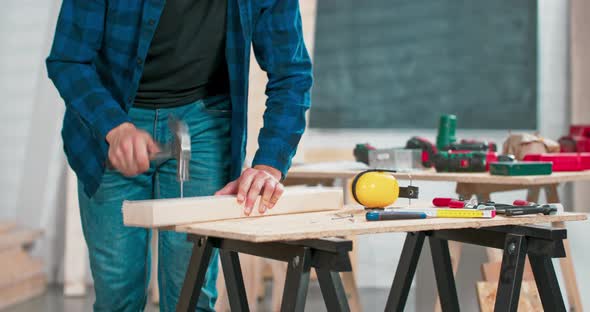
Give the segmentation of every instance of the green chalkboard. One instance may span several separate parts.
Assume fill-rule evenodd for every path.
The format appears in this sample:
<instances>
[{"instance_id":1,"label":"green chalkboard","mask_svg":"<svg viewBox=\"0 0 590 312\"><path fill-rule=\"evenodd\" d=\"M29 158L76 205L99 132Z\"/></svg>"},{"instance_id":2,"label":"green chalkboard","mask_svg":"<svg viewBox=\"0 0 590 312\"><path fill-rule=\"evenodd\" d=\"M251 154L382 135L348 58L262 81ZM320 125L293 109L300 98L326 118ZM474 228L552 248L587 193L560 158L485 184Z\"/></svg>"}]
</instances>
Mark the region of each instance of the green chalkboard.
<instances>
[{"instance_id":1,"label":"green chalkboard","mask_svg":"<svg viewBox=\"0 0 590 312\"><path fill-rule=\"evenodd\" d=\"M537 5L535 0L319 0L317 9L316 36L314 59L315 84L312 93L312 107L310 117L310 128L434 128L441 114L457 114L459 128L499 129L536 129L537 83Z\"/></svg>"}]
</instances>

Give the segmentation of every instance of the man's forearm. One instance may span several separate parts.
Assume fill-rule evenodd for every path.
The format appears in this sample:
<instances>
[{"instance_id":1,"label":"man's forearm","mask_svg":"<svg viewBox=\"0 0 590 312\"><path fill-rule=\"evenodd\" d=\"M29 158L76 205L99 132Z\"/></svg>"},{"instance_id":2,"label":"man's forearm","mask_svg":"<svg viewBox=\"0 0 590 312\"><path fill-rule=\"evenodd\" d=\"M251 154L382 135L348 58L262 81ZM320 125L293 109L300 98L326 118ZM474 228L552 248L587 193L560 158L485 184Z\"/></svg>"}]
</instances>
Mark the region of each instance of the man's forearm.
<instances>
[{"instance_id":1,"label":"man's forearm","mask_svg":"<svg viewBox=\"0 0 590 312\"><path fill-rule=\"evenodd\" d=\"M310 106L310 91L312 84L312 64L303 40L301 19L298 0L265 1L266 6L262 8L253 36L253 45L255 54L262 69L268 73L269 80L267 86L266 93L268 97L264 117L264 125L260 132L258 140L259 148L253 161L253 165L267 165L278 169L285 176L290 165L306 125L306 112Z\"/></svg>"}]
</instances>

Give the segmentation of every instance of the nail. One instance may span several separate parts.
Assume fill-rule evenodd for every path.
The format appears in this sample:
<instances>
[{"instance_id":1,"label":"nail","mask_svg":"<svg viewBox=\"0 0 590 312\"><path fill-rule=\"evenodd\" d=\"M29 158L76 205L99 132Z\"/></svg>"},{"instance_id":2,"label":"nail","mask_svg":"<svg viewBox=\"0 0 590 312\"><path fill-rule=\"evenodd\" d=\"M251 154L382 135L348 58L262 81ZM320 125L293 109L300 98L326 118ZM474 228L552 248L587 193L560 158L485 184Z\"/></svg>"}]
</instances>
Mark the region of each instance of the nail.
<instances>
[{"instance_id":1,"label":"nail","mask_svg":"<svg viewBox=\"0 0 590 312\"><path fill-rule=\"evenodd\" d=\"M237 196L237 200L240 204L241 203L244 201L244 196L242 194L238 194Z\"/></svg>"}]
</instances>

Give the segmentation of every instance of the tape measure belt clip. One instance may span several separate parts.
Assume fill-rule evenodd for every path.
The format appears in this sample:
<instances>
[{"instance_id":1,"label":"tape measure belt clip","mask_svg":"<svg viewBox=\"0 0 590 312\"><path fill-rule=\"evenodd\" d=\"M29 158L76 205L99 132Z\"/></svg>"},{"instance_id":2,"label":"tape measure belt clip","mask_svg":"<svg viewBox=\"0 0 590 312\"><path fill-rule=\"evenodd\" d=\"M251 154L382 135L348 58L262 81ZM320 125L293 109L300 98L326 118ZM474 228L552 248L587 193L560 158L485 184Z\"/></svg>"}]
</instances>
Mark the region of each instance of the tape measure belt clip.
<instances>
[{"instance_id":1,"label":"tape measure belt clip","mask_svg":"<svg viewBox=\"0 0 590 312\"><path fill-rule=\"evenodd\" d=\"M409 186L405 187L399 187L399 197L404 198L417 199L419 194L419 188L415 186Z\"/></svg>"},{"instance_id":2,"label":"tape measure belt clip","mask_svg":"<svg viewBox=\"0 0 590 312\"><path fill-rule=\"evenodd\" d=\"M351 191L354 199L360 204L368 208L383 208L394 203L398 197L409 198L418 198L419 192L418 187L413 186L399 187L397 180L394 176L386 173L395 173L395 170L381 169L371 169L362 172L356 175L352 182Z\"/></svg>"}]
</instances>

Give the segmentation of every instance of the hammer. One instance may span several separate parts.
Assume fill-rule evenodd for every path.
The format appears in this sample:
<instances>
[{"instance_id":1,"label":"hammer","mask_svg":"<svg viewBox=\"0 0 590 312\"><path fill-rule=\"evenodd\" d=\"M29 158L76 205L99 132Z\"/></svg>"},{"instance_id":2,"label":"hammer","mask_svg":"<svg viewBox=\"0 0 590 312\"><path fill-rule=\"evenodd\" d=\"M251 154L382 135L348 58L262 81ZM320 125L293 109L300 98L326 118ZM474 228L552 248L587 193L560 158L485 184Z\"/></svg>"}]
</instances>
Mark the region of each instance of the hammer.
<instances>
[{"instance_id":1,"label":"hammer","mask_svg":"<svg viewBox=\"0 0 590 312\"><path fill-rule=\"evenodd\" d=\"M169 115L168 120L168 126L173 135L173 140L169 143L160 146L160 152L150 156L150 160L155 162L158 165L173 158L177 160L177 179L180 185L180 197L183 198L183 184L190 179L190 173L189 168L191 156L191 140L187 124L173 115ZM113 167L109 160L107 160L107 167L113 170Z\"/></svg>"},{"instance_id":2,"label":"hammer","mask_svg":"<svg viewBox=\"0 0 590 312\"><path fill-rule=\"evenodd\" d=\"M190 173L189 168L191 156L191 140L188 127L186 123L175 116L171 114L168 118L168 126L173 135L173 139L172 142L161 146L161 151L153 156L151 160L158 162L162 162L173 158L177 160L177 179L180 185L180 197L183 198L183 187L184 181L188 181L190 178Z\"/></svg>"}]
</instances>

